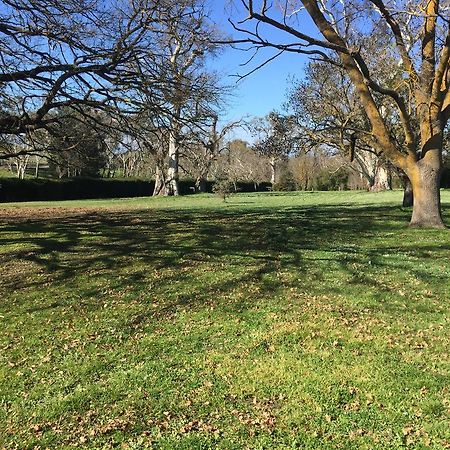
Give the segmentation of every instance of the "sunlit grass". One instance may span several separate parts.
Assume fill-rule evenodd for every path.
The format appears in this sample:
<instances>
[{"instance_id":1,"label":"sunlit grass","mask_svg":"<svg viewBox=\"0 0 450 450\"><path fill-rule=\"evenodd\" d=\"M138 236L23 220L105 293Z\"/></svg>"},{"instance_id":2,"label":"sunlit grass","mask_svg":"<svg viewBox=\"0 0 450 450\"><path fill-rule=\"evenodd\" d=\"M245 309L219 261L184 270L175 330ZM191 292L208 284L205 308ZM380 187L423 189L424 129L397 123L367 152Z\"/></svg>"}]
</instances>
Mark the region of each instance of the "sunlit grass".
<instances>
[{"instance_id":1,"label":"sunlit grass","mask_svg":"<svg viewBox=\"0 0 450 450\"><path fill-rule=\"evenodd\" d=\"M224 202L213 196L3 205L1 226L0 343L0 448L58 448L219 449L344 449L449 448L450 440L449 347L450 239L448 230L415 230L407 227L410 210L400 208L401 193L317 193L236 195ZM450 194L443 192L445 220L450 223Z\"/></svg>"}]
</instances>

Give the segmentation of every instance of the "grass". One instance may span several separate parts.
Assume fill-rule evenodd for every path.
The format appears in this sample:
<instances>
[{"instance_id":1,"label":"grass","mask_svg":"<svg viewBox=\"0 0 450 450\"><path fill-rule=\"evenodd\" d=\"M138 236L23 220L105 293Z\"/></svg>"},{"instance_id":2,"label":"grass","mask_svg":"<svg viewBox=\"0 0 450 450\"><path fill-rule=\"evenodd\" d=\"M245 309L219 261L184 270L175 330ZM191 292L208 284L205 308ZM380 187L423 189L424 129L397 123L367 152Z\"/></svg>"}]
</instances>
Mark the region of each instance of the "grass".
<instances>
[{"instance_id":1,"label":"grass","mask_svg":"<svg viewBox=\"0 0 450 450\"><path fill-rule=\"evenodd\" d=\"M400 208L401 192L376 193L318 193L237 195L223 202L214 196L2 205L1 216L0 349L0 446L8 449L83 448L168 449L450 449L450 314L450 236L448 231L408 229L409 210ZM443 193L445 221L450 224L450 192Z\"/></svg>"}]
</instances>

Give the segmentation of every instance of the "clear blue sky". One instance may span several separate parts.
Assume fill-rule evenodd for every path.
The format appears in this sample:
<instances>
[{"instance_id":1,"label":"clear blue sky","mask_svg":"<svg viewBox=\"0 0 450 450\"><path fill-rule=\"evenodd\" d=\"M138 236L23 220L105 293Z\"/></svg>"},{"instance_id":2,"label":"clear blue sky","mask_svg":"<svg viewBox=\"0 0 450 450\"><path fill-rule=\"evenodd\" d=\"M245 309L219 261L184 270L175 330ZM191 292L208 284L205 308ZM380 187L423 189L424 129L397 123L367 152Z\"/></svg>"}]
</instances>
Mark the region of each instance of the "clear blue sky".
<instances>
[{"instance_id":1,"label":"clear blue sky","mask_svg":"<svg viewBox=\"0 0 450 450\"><path fill-rule=\"evenodd\" d=\"M304 69L307 59L304 55L289 53L285 53L250 75L241 81L237 82L236 74L244 75L272 56L276 51L272 49L262 49L256 58L246 66L241 66L251 57L252 52L241 51L231 48L225 48L217 58L210 62L210 66L223 75L226 84L232 85L233 95L229 102L227 110L221 119L225 122L247 116L263 116L273 110L280 110L285 100L288 87L288 82L289 77L302 78ZM227 20L232 14L234 23L245 18L245 12L231 11L229 7L223 6L228 2L219 0L210 0L213 12L212 19L223 32L236 38L243 38L241 34L235 32ZM286 35L280 31L272 28L267 28L265 35L271 38L281 42ZM249 140L249 135L244 132L237 132L237 137ZM288 42L292 42L292 38L288 38Z\"/></svg>"}]
</instances>

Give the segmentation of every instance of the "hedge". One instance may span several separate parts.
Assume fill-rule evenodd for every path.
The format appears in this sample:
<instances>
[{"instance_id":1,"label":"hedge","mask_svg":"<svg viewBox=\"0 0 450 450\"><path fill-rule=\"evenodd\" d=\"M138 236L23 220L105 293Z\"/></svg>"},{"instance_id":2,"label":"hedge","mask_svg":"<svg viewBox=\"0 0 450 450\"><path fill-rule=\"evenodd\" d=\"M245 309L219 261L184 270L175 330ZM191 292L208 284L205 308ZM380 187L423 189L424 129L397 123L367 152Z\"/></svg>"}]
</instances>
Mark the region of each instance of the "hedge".
<instances>
[{"instance_id":1,"label":"hedge","mask_svg":"<svg viewBox=\"0 0 450 450\"><path fill-rule=\"evenodd\" d=\"M28 179L6 178L0 179L0 202L63 200L107 198L144 197L152 195L154 188L154 181L150 180L111 178L79 178L68 179ZM252 183L244 183L240 182L236 185L237 191L244 192L266 191L271 189L270 183L262 183L256 186ZM179 186L181 194L191 194L195 192L195 182L191 180L181 180ZM212 192L213 182L209 181L205 184L207 192Z\"/></svg>"}]
</instances>

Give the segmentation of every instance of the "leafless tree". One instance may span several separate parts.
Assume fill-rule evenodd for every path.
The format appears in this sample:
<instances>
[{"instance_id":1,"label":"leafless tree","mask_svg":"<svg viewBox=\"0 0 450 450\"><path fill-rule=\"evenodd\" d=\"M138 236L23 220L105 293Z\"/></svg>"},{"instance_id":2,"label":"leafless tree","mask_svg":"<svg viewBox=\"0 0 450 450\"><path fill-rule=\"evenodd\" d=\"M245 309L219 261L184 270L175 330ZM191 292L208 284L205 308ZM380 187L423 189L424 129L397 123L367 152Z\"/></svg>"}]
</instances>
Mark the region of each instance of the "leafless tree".
<instances>
[{"instance_id":1,"label":"leafless tree","mask_svg":"<svg viewBox=\"0 0 450 450\"><path fill-rule=\"evenodd\" d=\"M268 158L260 155L246 142L238 138L227 143L226 150L217 161L217 173L226 173L227 177L234 185L235 191L237 188L237 182L241 181L254 183L255 187L260 183L270 181L270 174Z\"/></svg>"},{"instance_id":2,"label":"leafless tree","mask_svg":"<svg viewBox=\"0 0 450 450\"><path fill-rule=\"evenodd\" d=\"M171 6L159 12L159 34L155 42L158 52L158 60L165 69L164 76L166 80L162 90L163 104L167 112L161 116L164 122L160 129L165 131L168 135L167 155L158 155L159 163L167 161L167 165L158 165L158 179L164 179L164 185L160 192L169 195L178 195L180 147L185 139L185 134L191 134L194 129L207 123L222 93L222 89L217 76L205 68L206 58L214 56L218 49L217 45L212 43L217 31L208 18L208 11L202 0L182 0L177 2L171 1ZM144 81L148 70L143 71Z\"/></svg>"},{"instance_id":3,"label":"leafless tree","mask_svg":"<svg viewBox=\"0 0 450 450\"><path fill-rule=\"evenodd\" d=\"M145 8L137 2L129 3L119 0L106 3L94 0L69 0L62 2L54 0L4 0L0 14L0 52L1 58L0 81L0 134L22 134L41 128L49 128L59 120L53 112L63 107L75 108L80 105L104 109L116 108L120 102L122 110L132 109L132 102L127 102L127 82L135 76L131 63L139 59L144 52L148 54L148 27L155 22L156 6L151 2L145 2Z\"/></svg>"},{"instance_id":4,"label":"leafless tree","mask_svg":"<svg viewBox=\"0 0 450 450\"><path fill-rule=\"evenodd\" d=\"M224 125L219 125L219 118L215 113L210 119L210 123L206 126L199 127L190 134L186 136L182 146L183 148L182 157L184 161L183 164L188 174L194 177L195 181L195 187L197 192L206 192L206 183L208 178L211 174L213 166L218 159L228 148L227 136L230 132L243 124L243 120L229 122Z\"/></svg>"}]
</instances>

